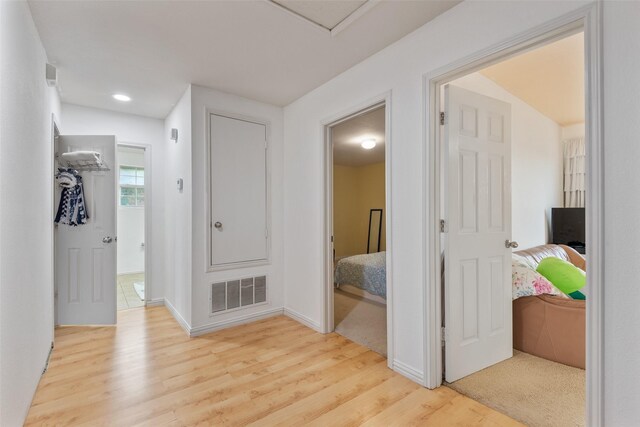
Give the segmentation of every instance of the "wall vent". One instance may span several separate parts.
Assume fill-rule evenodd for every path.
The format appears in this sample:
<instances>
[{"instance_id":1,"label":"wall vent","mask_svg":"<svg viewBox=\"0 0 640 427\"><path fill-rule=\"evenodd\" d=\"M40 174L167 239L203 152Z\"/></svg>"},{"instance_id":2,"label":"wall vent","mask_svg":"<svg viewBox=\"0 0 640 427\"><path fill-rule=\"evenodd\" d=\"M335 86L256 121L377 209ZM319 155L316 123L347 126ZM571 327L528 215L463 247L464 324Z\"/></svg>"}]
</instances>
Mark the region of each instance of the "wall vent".
<instances>
[{"instance_id":1,"label":"wall vent","mask_svg":"<svg viewBox=\"0 0 640 427\"><path fill-rule=\"evenodd\" d=\"M211 313L215 314L238 309L266 302L267 291L266 286L266 276L256 276L258 277L247 278L222 282L216 282L211 285L211 295L210 299L211 305Z\"/></svg>"}]
</instances>

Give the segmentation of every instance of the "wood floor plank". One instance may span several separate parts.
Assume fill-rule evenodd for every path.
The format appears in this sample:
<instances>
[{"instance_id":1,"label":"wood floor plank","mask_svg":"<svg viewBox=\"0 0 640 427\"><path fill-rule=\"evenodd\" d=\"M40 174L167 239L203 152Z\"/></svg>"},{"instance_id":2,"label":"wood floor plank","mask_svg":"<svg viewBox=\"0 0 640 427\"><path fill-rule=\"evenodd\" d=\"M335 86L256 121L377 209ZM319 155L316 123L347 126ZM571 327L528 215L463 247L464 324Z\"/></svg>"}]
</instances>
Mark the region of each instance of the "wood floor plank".
<instances>
[{"instance_id":1,"label":"wood floor plank","mask_svg":"<svg viewBox=\"0 0 640 427\"><path fill-rule=\"evenodd\" d=\"M56 344L48 371L41 379L25 425L132 426L253 425L265 426L334 425L459 425L510 426L519 424L505 416L446 388L427 390L388 369L385 358L336 334L322 335L282 315L190 339L163 306L119 311L117 327L61 327L56 330Z\"/></svg>"}]
</instances>

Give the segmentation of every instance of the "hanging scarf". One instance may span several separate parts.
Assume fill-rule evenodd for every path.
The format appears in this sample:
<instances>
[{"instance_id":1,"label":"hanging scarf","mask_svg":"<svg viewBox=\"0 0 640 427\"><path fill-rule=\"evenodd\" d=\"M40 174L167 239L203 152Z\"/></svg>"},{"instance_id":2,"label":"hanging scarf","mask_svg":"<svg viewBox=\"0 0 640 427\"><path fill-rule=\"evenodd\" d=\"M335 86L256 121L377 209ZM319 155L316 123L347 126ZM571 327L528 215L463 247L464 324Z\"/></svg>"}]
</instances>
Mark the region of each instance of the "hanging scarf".
<instances>
[{"instance_id":1,"label":"hanging scarf","mask_svg":"<svg viewBox=\"0 0 640 427\"><path fill-rule=\"evenodd\" d=\"M55 224L64 224L72 226L76 226L86 224L89 217L85 203L82 178L74 169L60 169L57 178L59 183L62 188L60 202L55 220Z\"/></svg>"}]
</instances>

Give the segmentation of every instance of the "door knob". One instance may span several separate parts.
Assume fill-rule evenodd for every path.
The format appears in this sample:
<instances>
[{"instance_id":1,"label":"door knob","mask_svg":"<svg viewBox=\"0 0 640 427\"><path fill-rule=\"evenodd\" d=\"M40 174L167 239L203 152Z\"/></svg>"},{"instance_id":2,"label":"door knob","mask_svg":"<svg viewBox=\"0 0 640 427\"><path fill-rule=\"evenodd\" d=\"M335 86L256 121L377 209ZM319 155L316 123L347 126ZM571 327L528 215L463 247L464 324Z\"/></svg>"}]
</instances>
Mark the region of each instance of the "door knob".
<instances>
[{"instance_id":1,"label":"door knob","mask_svg":"<svg viewBox=\"0 0 640 427\"><path fill-rule=\"evenodd\" d=\"M220 222L215 222L214 227L218 229L221 229L222 227L222 223Z\"/></svg>"},{"instance_id":2,"label":"door knob","mask_svg":"<svg viewBox=\"0 0 640 427\"><path fill-rule=\"evenodd\" d=\"M519 246L517 242L509 240L505 240L505 247L508 248L518 248L518 246Z\"/></svg>"},{"instance_id":3,"label":"door knob","mask_svg":"<svg viewBox=\"0 0 640 427\"><path fill-rule=\"evenodd\" d=\"M107 244L112 242L113 240L113 238L109 236L107 236L102 239L103 244L104 243L108 243Z\"/></svg>"}]
</instances>

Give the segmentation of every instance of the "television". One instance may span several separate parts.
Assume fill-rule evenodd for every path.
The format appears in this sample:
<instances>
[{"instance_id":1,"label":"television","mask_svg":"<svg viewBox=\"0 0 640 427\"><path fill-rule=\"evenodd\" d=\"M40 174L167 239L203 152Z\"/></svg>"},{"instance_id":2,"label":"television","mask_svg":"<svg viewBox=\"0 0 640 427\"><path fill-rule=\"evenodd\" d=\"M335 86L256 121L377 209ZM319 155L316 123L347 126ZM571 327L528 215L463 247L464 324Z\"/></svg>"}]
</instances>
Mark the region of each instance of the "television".
<instances>
[{"instance_id":1,"label":"television","mask_svg":"<svg viewBox=\"0 0 640 427\"><path fill-rule=\"evenodd\" d=\"M585 226L585 208L552 208L551 217L551 242L555 244L563 244L576 249L579 253L584 254L586 249Z\"/></svg>"}]
</instances>

